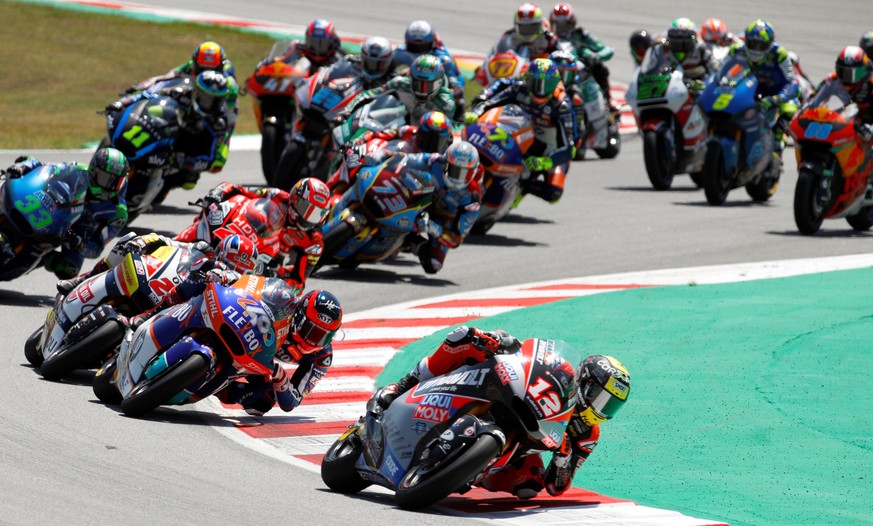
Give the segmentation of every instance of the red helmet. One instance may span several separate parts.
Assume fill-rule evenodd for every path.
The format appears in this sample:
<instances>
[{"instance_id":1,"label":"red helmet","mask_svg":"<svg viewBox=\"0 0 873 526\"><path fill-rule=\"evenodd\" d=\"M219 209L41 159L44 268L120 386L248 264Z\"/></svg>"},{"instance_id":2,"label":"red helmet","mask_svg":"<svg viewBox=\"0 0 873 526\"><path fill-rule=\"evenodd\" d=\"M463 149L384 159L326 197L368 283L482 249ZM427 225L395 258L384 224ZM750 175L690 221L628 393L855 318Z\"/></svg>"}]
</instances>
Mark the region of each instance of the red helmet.
<instances>
[{"instance_id":1,"label":"red helmet","mask_svg":"<svg viewBox=\"0 0 873 526\"><path fill-rule=\"evenodd\" d=\"M707 43L723 46L727 44L727 40L728 32L726 24L722 20L715 18L709 18L702 24L700 31L700 36L703 41Z\"/></svg>"},{"instance_id":2,"label":"red helmet","mask_svg":"<svg viewBox=\"0 0 873 526\"><path fill-rule=\"evenodd\" d=\"M295 343L298 350L304 354L316 352L320 350L331 342L333 337L340 327L342 322L342 308L338 299L332 293L322 290L313 290L302 297L297 304L292 315L290 333L289 337Z\"/></svg>"},{"instance_id":3,"label":"red helmet","mask_svg":"<svg viewBox=\"0 0 873 526\"><path fill-rule=\"evenodd\" d=\"M226 56L225 52L221 46L215 42L211 41L207 41L199 45L196 49L192 57L193 65L192 73L196 75L204 71L210 70L215 71L221 71L226 60Z\"/></svg>"},{"instance_id":4,"label":"red helmet","mask_svg":"<svg viewBox=\"0 0 873 526\"><path fill-rule=\"evenodd\" d=\"M835 64L835 68L836 76L847 90L854 91L861 87L871 76L870 61L863 49L857 46L846 46L840 53Z\"/></svg>"},{"instance_id":5,"label":"red helmet","mask_svg":"<svg viewBox=\"0 0 873 526\"><path fill-rule=\"evenodd\" d=\"M577 24L576 16L572 7L568 4L556 4L553 9L550 15L550 20L551 30L557 35L562 38L567 37L572 30L576 28Z\"/></svg>"},{"instance_id":6,"label":"red helmet","mask_svg":"<svg viewBox=\"0 0 873 526\"><path fill-rule=\"evenodd\" d=\"M302 52L311 60L318 62L323 62L336 52L339 44L339 39L336 33L332 22L322 19L315 19L307 26Z\"/></svg>"},{"instance_id":7,"label":"red helmet","mask_svg":"<svg viewBox=\"0 0 873 526\"><path fill-rule=\"evenodd\" d=\"M216 250L216 258L226 264L233 270L242 274L249 273L255 270L257 265L258 251L253 241L247 237L234 234L223 239L219 244Z\"/></svg>"},{"instance_id":8,"label":"red helmet","mask_svg":"<svg viewBox=\"0 0 873 526\"><path fill-rule=\"evenodd\" d=\"M532 42L542 35L544 31L542 13L541 9L533 3L524 3L519 6L514 18L515 35L524 42Z\"/></svg>"},{"instance_id":9,"label":"red helmet","mask_svg":"<svg viewBox=\"0 0 873 526\"><path fill-rule=\"evenodd\" d=\"M329 189L325 183L315 178L304 178L297 182L290 191L290 202L286 221L289 226L294 226L303 230L312 230L320 225L328 212L331 194Z\"/></svg>"}]
</instances>

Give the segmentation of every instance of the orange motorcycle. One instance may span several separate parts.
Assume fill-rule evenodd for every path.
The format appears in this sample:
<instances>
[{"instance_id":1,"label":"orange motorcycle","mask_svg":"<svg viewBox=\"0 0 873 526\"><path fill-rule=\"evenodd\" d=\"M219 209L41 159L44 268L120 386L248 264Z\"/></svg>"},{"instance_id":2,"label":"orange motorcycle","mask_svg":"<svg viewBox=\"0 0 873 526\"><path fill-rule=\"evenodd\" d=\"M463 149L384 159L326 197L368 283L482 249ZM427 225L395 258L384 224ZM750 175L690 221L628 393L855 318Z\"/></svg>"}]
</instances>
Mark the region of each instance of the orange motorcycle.
<instances>
[{"instance_id":1,"label":"orange motorcycle","mask_svg":"<svg viewBox=\"0 0 873 526\"><path fill-rule=\"evenodd\" d=\"M794 139L798 171L798 180L795 191L794 214L796 224L801 233L809 235L817 233L825 218L845 218L855 231L865 231L873 227L873 200L871 144L860 137L856 127L857 106L853 103L850 96L837 80L827 80L806 107L795 116L790 125L790 132Z\"/></svg>"}]
</instances>

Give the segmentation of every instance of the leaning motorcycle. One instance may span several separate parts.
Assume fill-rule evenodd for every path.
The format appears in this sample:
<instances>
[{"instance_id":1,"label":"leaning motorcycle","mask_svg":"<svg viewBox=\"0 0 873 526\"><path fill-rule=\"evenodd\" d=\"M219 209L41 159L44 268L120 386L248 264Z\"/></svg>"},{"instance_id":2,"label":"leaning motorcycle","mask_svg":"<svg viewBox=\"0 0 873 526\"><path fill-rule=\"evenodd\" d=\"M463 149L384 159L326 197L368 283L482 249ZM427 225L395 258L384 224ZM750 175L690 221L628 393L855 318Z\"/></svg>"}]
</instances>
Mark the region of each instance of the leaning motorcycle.
<instances>
[{"instance_id":1,"label":"leaning motorcycle","mask_svg":"<svg viewBox=\"0 0 873 526\"><path fill-rule=\"evenodd\" d=\"M299 180L306 177L315 177L326 181L329 171L329 166L334 153L331 141L333 128L347 105L364 89L356 66L351 62L343 60L319 72L302 83L295 95L297 106L300 116L295 125L295 132L282 154L277 164L273 185L279 188L289 190Z\"/></svg>"},{"instance_id":2,"label":"leaning motorcycle","mask_svg":"<svg viewBox=\"0 0 873 526\"><path fill-rule=\"evenodd\" d=\"M419 509L435 503L454 492L463 492L506 465L516 452L556 451L562 442L565 429L575 407L574 372L566 357L567 344L551 340L527 339L517 353L498 354L479 364L464 366L447 374L423 382L397 399L384 411L372 399L367 405L367 413L346 431L327 451L321 465L322 479L330 489L343 493L355 493L374 483L393 490L397 504L403 509Z\"/></svg>"},{"instance_id":3,"label":"leaning motorcycle","mask_svg":"<svg viewBox=\"0 0 873 526\"><path fill-rule=\"evenodd\" d=\"M340 200L334 205L331 216L323 227L324 251L317 265L337 264L343 268L354 268L363 262L377 262L389 258L401 248L407 235L415 231L416 218L432 201L434 186L431 174L407 168L407 155L397 155L376 166L364 166L359 171L353 185L345 191Z\"/></svg>"},{"instance_id":4,"label":"leaning motorcycle","mask_svg":"<svg viewBox=\"0 0 873 526\"><path fill-rule=\"evenodd\" d=\"M311 62L301 54L284 55L292 43L286 40L276 42L269 53L256 67L246 83L246 93L252 95L255 118L262 136L260 152L263 173L268 184L272 184L275 176L275 169L282 152L286 146L293 127L296 104L294 96L296 88L301 81L309 76L311 69Z\"/></svg>"},{"instance_id":5,"label":"leaning motorcycle","mask_svg":"<svg viewBox=\"0 0 873 526\"><path fill-rule=\"evenodd\" d=\"M483 235L498 221L508 215L513 204L520 191L520 180L528 174L523 163L525 153L533 143L535 137L532 123L529 113L516 104L509 104L504 106L492 108L479 117L478 121L462 129L461 139L471 143L478 150L480 162L484 168L484 175L482 183L482 197L479 213L471 232L475 235Z\"/></svg>"},{"instance_id":6,"label":"leaning motorcycle","mask_svg":"<svg viewBox=\"0 0 873 526\"><path fill-rule=\"evenodd\" d=\"M620 153L621 143L619 115L610 109L602 90L586 67L580 62L578 75L579 81L580 93L573 95L573 104L576 109L582 143L575 156L576 160L584 159L585 150L593 150L600 159L613 159Z\"/></svg>"},{"instance_id":7,"label":"leaning motorcycle","mask_svg":"<svg viewBox=\"0 0 873 526\"><path fill-rule=\"evenodd\" d=\"M778 117L778 108L774 107L764 111L758 103L757 89L758 81L744 56L737 54L725 61L717 75L706 86L699 98L699 105L709 120L709 135L704 166L703 184L707 201L713 205L722 205L731 189L745 186L748 195L756 202L767 201L776 191L782 171L781 159L774 152L774 137L772 129Z\"/></svg>"},{"instance_id":8,"label":"leaning motorcycle","mask_svg":"<svg viewBox=\"0 0 873 526\"><path fill-rule=\"evenodd\" d=\"M700 110L684 82L681 68L674 69L659 45L646 54L635 79L631 83L626 94L626 100L631 107L643 139L643 153L647 175L655 190L666 190L670 188L676 174L689 173L696 185L702 186L702 172L706 150L706 123Z\"/></svg>"},{"instance_id":9,"label":"leaning motorcycle","mask_svg":"<svg viewBox=\"0 0 873 526\"><path fill-rule=\"evenodd\" d=\"M795 222L801 233L810 235L817 232L826 218L845 218L854 230L865 231L873 227L873 187L870 180L873 175L873 159L870 152L870 145L860 138L856 129L858 109L840 82L827 80L806 107L795 116L791 123L790 131L795 143L795 153L798 165L798 180L795 188L794 209Z\"/></svg>"},{"instance_id":10,"label":"leaning motorcycle","mask_svg":"<svg viewBox=\"0 0 873 526\"><path fill-rule=\"evenodd\" d=\"M51 166L43 165L17 178L3 179L0 184L0 244L0 281L10 281L30 272L42 264L44 256L62 244L66 234L83 213L88 180L71 174L53 175Z\"/></svg>"},{"instance_id":11,"label":"leaning motorcycle","mask_svg":"<svg viewBox=\"0 0 873 526\"><path fill-rule=\"evenodd\" d=\"M98 399L107 403L120 403L122 412L128 416L140 417L163 405L178 405L196 402L220 391L236 380L251 375L271 377L277 344L273 313L260 300L265 278L245 275L232 288L210 283L202 295L159 313L134 331L129 330L125 335L119 353L103 364L94 377L93 390Z\"/></svg>"},{"instance_id":12,"label":"leaning motorcycle","mask_svg":"<svg viewBox=\"0 0 873 526\"><path fill-rule=\"evenodd\" d=\"M119 265L84 281L66 295L59 294L42 327L29 338L25 346L25 356L31 364L40 368L41 375L48 380L60 380L79 368L96 368L114 353L126 330L126 326L119 318L119 314L129 317L149 310L189 275L192 261L202 258L203 254L183 248L164 246L149 254L128 253Z\"/></svg>"}]
</instances>

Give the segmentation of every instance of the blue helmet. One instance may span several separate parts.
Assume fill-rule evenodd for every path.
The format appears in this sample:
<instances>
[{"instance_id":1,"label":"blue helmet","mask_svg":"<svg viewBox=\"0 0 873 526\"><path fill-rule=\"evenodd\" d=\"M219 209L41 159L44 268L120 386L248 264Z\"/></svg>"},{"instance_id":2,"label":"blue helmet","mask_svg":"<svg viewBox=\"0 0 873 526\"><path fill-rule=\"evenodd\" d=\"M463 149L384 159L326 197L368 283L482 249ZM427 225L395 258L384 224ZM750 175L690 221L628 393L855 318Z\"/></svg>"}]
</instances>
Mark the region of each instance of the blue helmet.
<instances>
[{"instance_id":1,"label":"blue helmet","mask_svg":"<svg viewBox=\"0 0 873 526\"><path fill-rule=\"evenodd\" d=\"M774 44L774 31L771 25L763 19L757 19L748 25L745 30L745 53L750 62L757 63L763 60Z\"/></svg>"},{"instance_id":2,"label":"blue helmet","mask_svg":"<svg viewBox=\"0 0 873 526\"><path fill-rule=\"evenodd\" d=\"M523 76L525 84L530 92L535 103L539 104L543 104L548 101L559 84L561 79L558 71L553 62L548 59L536 59L531 62L529 67Z\"/></svg>"},{"instance_id":3,"label":"blue helmet","mask_svg":"<svg viewBox=\"0 0 873 526\"><path fill-rule=\"evenodd\" d=\"M438 57L428 54L424 54L416 58L413 63L410 70L410 74L412 81L412 90L414 95L420 100L424 100L430 97L439 89L443 75L443 69L442 62Z\"/></svg>"},{"instance_id":4,"label":"blue helmet","mask_svg":"<svg viewBox=\"0 0 873 526\"><path fill-rule=\"evenodd\" d=\"M406 50L413 54L430 53L436 48L436 37L432 27L426 20L417 20L410 23L406 30L405 35Z\"/></svg>"},{"instance_id":5,"label":"blue helmet","mask_svg":"<svg viewBox=\"0 0 873 526\"><path fill-rule=\"evenodd\" d=\"M577 73L579 69L577 59L571 52L564 50L556 50L550 54L549 59L553 62L559 73L563 83L568 87L574 84Z\"/></svg>"}]
</instances>

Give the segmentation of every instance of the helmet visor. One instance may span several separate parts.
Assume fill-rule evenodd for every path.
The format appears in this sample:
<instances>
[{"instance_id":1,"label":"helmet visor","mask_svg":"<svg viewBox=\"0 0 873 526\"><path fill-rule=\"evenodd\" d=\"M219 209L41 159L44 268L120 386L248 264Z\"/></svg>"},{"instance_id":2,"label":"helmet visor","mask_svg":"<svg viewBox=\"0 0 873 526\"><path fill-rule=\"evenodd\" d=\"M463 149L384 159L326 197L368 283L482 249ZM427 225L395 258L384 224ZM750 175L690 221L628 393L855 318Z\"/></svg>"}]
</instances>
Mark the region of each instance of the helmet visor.
<instances>
[{"instance_id":1,"label":"helmet visor","mask_svg":"<svg viewBox=\"0 0 873 526\"><path fill-rule=\"evenodd\" d=\"M327 213L327 208L318 207L304 199L300 199L294 206L295 211L297 214L297 226L305 230L311 230L317 227L321 224Z\"/></svg>"},{"instance_id":2,"label":"helmet visor","mask_svg":"<svg viewBox=\"0 0 873 526\"><path fill-rule=\"evenodd\" d=\"M124 180L123 176L112 174L102 169L93 166L90 171L92 184L91 189L92 193L98 196L104 196L113 197L120 190Z\"/></svg>"},{"instance_id":3,"label":"helmet visor","mask_svg":"<svg viewBox=\"0 0 873 526\"><path fill-rule=\"evenodd\" d=\"M574 25L571 21L565 20L556 20L554 24L554 31L557 35L562 37L567 35L574 29Z\"/></svg>"},{"instance_id":4,"label":"helmet visor","mask_svg":"<svg viewBox=\"0 0 873 526\"><path fill-rule=\"evenodd\" d=\"M326 36L310 36L306 38L305 43L310 52L317 56L325 56L330 52L332 43L330 38Z\"/></svg>"},{"instance_id":5,"label":"helmet visor","mask_svg":"<svg viewBox=\"0 0 873 526\"><path fill-rule=\"evenodd\" d=\"M419 131L416 135L415 139L419 149L421 152L434 153L444 153L450 141L451 137L450 135L442 135L438 133L430 132L423 132Z\"/></svg>"},{"instance_id":6,"label":"helmet visor","mask_svg":"<svg viewBox=\"0 0 873 526\"><path fill-rule=\"evenodd\" d=\"M762 53L769 51L772 45L772 42L760 39L755 39L751 40L747 40L745 44L748 50L755 52Z\"/></svg>"},{"instance_id":7,"label":"helmet visor","mask_svg":"<svg viewBox=\"0 0 873 526\"><path fill-rule=\"evenodd\" d=\"M669 39L670 50L676 53L687 53L691 52L694 48L694 40L690 38L682 37L678 38L673 38Z\"/></svg>"},{"instance_id":8,"label":"helmet visor","mask_svg":"<svg viewBox=\"0 0 873 526\"><path fill-rule=\"evenodd\" d=\"M864 77L867 71L867 68L862 66L851 66L839 65L835 67L836 75L843 84L854 84L861 81Z\"/></svg>"},{"instance_id":9,"label":"helmet visor","mask_svg":"<svg viewBox=\"0 0 873 526\"><path fill-rule=\"evenodd\" d=\"M594 383L590 387L588 391L585 395L586 402L591 410L599 417L607 420L613 418L619 410L624 405L625 401L618 398L598 384Z\"/></svg>"},{"instance_id":10,"label":"helmet visor","mask_svg":"<svg viewBox=\"0 0 873 526\"><path fill-rule=\"evenodd\" d=\"M194 89L193 105L197 113L214 115L220 113L225 98L224 94L218 95L209 93L200 89Z\"/></svg>"},{"instance_id":11,"label":"helmet visor","mask_svg":"<svg viewBox=\"0 0 873 526\"><path fill-rule=\"evenodd\" d=\"M330 343L335 335L336 331L330 331L316 324L302 314L298 314L299 321L294 325L294 329L296 340L309 351L319 350Z\"/></svg>"},{"instance_id":12,"label":"helmet visor","mask_svg":"<svg viewBox=\"0 0 873 526\"><path fill-rule=\"evenodd\" d=\"M406 46L406 50L413 54L417 54L430 53L434 48L433 42L411 42L407 41Z\"/></svg>"},{"instance_id":13,"label":"helmet visor","mask_svg":"<svg viewBox=\"0 0 873 526\"><path fill-rule=\"evenodd\" d=\"M475 172L475 168L460 167L449 163L446 180L448 186L453 189L460 189L466 187L472 179Z\"/></svg>"},{"instance_id":14,"label":"helmet visor","mask_svg":"<svg viewBox=\"0 0 873 526\"><path fill-rule=\"evenodd\" d=\"M362 55L362 65L364 72L374 78L377 78L385 75L390 68L391 62L388 58L381 58Z\"/></svg>"},{"instance_id":15,"label":"helmet visor","mask_svg":"<svg viewBox=\"0 0 873 526\"><path fill-rule=\"evenodd\" d=\"M412 90L415 96L421 99L429 97L437 88L437 80L428 80L413 78L412 81Z\"/></svg>"},{"instance_id":16,"label":"helmet visor","mask_svg":"<svg viewBox=\"0 0 873 526\"><path fill-rule=\"evenodd\" d=\"M548 96L555 90L553 86L551 90L549 88L552 83L549 82L550 79L534 78L528 78L526 83L531 93L535 96L541 98Z\"/></svg>"},{"instance_id":17,"label":"helmet visor","mask_svg":"<svg viewBox=\"0 0 873 526\"><path fill-rule=\"evenodd\" d=\"M525 22L516 22L516 32L526 40L531 40L539 35L542 29L542 23L539 21L529 21Z\"/></svg>"}]
</instances>

